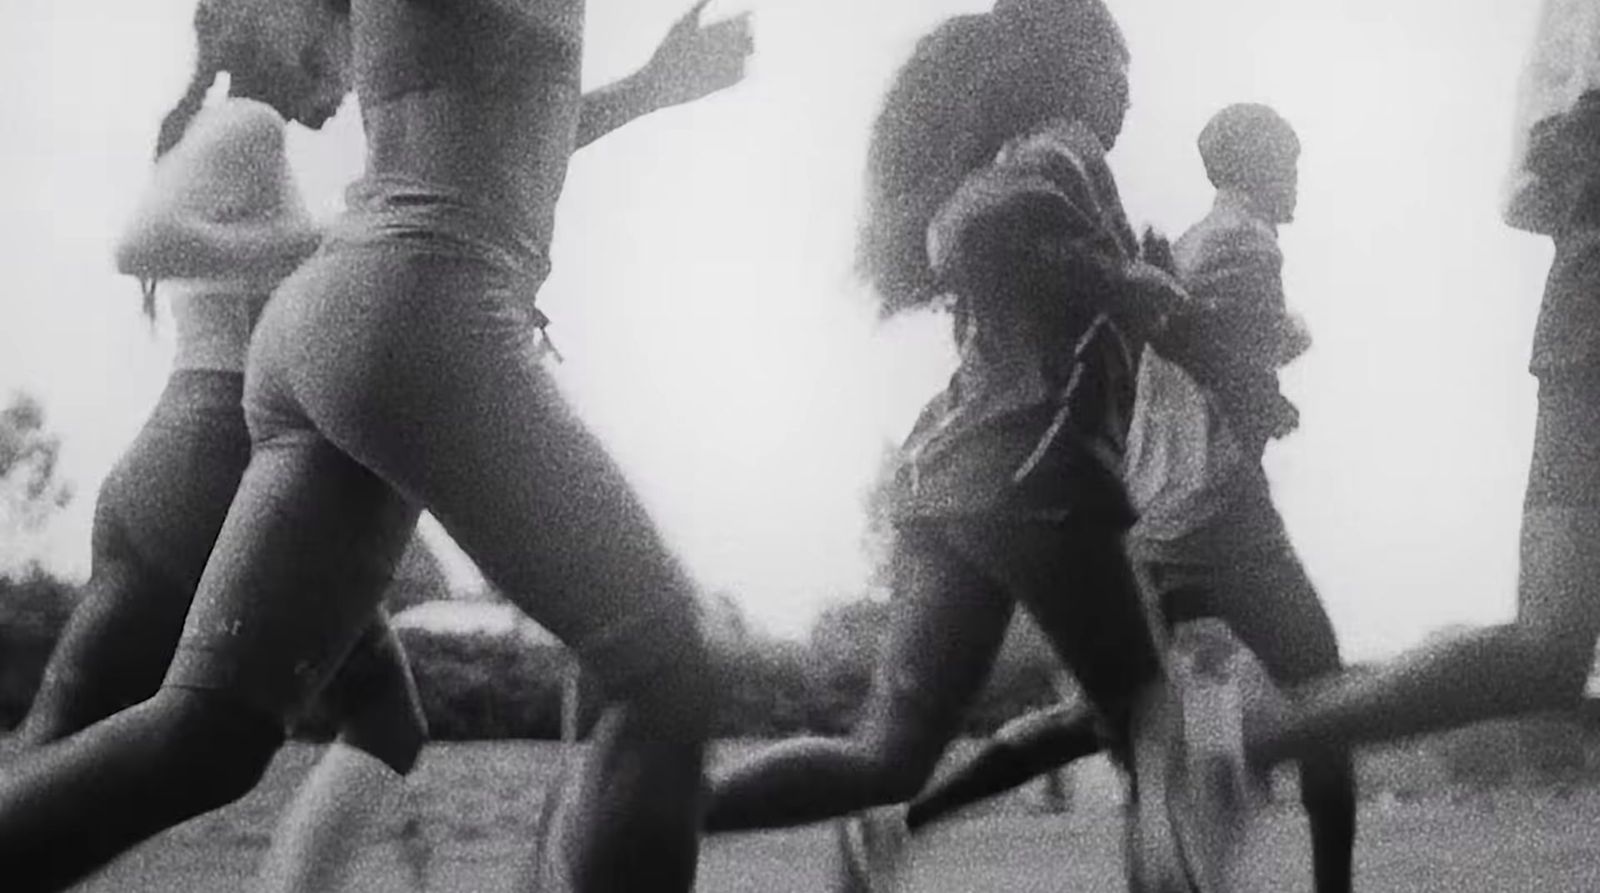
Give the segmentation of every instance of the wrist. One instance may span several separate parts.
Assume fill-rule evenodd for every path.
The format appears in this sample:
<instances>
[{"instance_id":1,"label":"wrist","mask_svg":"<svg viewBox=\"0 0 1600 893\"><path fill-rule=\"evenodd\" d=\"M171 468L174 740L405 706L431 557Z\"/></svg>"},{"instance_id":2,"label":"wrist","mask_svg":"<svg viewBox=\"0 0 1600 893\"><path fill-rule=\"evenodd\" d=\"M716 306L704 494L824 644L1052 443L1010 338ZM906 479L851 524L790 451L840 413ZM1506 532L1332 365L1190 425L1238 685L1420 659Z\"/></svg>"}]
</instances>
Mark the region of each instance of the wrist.
<instances>
[{"instance_id":1,"label":"wrist","mask_svg":"<svg viewBox=\"0 0 1600 893\"><path fill-rule=\"evenodd\" d=\"M620 104L633 111L639 116L657 111L670 105L669 70L658 59L652 58L645 66L616 82L615 87Z\"/></svg>"},{"instance_id":2,"label":"wrist","mask_svg":"<svg viewBox=\"0 0 1600 893\"><path fill-rule=\"evenodd\" d=\"M1155 340L1161 338L1170 327L1173 319L1183 308L1182 291L1174 280L1163 271L1144 262L1135 262L1130 270L1129 279L1133 323L1144 340Z\"/></svg>"}]
</instances>

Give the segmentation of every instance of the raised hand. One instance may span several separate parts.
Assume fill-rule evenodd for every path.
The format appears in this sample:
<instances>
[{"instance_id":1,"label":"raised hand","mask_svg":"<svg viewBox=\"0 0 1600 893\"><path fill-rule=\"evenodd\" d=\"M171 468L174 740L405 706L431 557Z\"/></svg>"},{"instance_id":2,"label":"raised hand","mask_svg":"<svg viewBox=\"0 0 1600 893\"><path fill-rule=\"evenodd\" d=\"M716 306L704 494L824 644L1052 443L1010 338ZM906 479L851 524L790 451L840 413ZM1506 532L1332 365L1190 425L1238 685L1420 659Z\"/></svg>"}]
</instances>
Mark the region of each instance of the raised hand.
<instances>
[{"instance_id":1,"label":"raised hand","mask_svg":"<svg viewBox=\"0 0 1600 893\"><path fill-rule=\"evenodd\" d=\"M748 12L709 24L701 24L700 17L709 0L699 1L674 24L658 47L645 69L651 83L651 93L658 107L687 103L731 87L743 81L748 59L755 49Z\"/></svg>"}]
</instances>

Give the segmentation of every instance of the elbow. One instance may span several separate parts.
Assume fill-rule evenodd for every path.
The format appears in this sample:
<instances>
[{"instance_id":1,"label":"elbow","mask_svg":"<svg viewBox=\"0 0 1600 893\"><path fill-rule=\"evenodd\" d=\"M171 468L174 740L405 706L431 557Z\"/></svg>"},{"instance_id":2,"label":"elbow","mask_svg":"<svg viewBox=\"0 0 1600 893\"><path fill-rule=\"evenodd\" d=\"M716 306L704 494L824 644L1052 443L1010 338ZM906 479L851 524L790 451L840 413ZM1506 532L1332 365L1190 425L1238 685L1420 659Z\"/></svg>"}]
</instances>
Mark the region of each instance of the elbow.
<instances>
[{"instance_id":1,"label":"elbow","mask_svg":"<svg viewBox=\"0 0 1600 893\"><path fill-rule=\"evenodd\" d=\"M136 242L125 241L118 244L115 249L113 259L117 272L124 275L150 279L150 272L154 265L146 247Z\"/></svg>"},{"instance_id":2,"label":"elbow","mask_svg":"<svg viewBox=\"0 0 1600 893\"><path fill-rule=\"evenodd\" d=\"M161 223L147 223L133 228L114 246L113 261L119 273L144 279L174 278L183 275L182 271L196 263L193 253L194 240L180 229Z\"/></svg>"},{"instance_id":3,"label":"elbow","mask_svg":"<svg viewBox=\"0 0 1600 893\"><path fill-rule=\"evenodd\" d=\"M148 225L131 227L116 244L113 253L113 261L118 272L125 275L147 278L155 278L162 260L160 247L163 243L162 234Z\"/></svg>"}]
</instances>

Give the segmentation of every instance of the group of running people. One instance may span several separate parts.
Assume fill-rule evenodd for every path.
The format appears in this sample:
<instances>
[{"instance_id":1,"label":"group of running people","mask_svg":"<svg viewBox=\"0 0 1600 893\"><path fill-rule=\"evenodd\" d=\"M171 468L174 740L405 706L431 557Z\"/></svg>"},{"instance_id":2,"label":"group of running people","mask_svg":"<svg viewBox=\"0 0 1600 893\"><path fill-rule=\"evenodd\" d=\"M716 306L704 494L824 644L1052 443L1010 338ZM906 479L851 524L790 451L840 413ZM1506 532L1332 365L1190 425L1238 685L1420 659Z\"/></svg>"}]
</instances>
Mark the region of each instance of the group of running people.
<instances>
[{"instance_id":1,"label":"group of running people","mask_svg":"<svg viewBox=\"0 0 1600 893\"><path fill-rule=\"evenodd\" d=\"M1198 150L1216 192L1212 210L1175 242L1171 266L1193 299L1206 302L1227 325L1230 350L1222 367L1193 373L1148 347L1139 362L1126 444L1121 456L1121 481L1136 516L1124 542L1144 598L1160 615L1161 638L1209 620L1220 621L1281 684L1298 684L1341 668L1338 646L1330 620L1296 555L1274 504L1262 461L1267 443L1294 430L1299 414L1280 392L1277 371L1311 346L1308 333L1286 306L1276 229L1295 218L1299 137L1283 118L1263 104L1235 104L1217 112L1198 136ZM1077 759L1125 744L1092 704L1074 699L1022 716L1002 727L980 752L929 787L928 782L960 715L940 731L894 732L876 725L892 713L885 705L871 711L853 746L895 779L861 805L910 802L904 809L870 809L840 828L846 875L858 889L896 889L907 838L951 812L1019 785ZM1301 759L1301 796L1310 821L1316 890L1350 891L1356 818L1355 784L1350 758L1343 748L1329 745ZM930 675L949 655L926 655L925 697L945 689ZM1196 639L1195 646L1226 660L1225 644ZM885 703L896 695L886 688L876 693Z\"/></svg>"},{"instance_id":2,"label":"group of running people","mask_svg":"<svg viewBox=\"0 0 1600 893\"><path fill-rule=\"evenodd\" d=\"M1287 690L1247 686L1232 776L1242 779L1287 759L1300 762L1319 891L1349 890L1355 816L1349 746L1574 700L1600 623L1600 601L1582 589L1600 522L1593 352L1568 326L1588 301L1595 163L1572 174L1573 137L1548 153L1571 187L1541 325L1539 427L1526 513L1520 619L1360 675L1343 674L1328 617L1289 546L1260 462L1266 444L1297 424L1276 377L1310 342L1284 303L1275 228L1293 218L1298 141L1288 124L1264 106L1234 105L1217 114L1198 140L1217 198L1212 212L1174 245L1130 227L1107 161L1127 113L1129 51L1104 0L1008 0L933 27L895 74L871 131L858 265L888 314L944 305L955 319L960 366L906 440L894 489L893 618L860 726L849 738L788 741L708 778L704 765L714 691L692 585L611 459L565 403L540 358L546 319L536 307L568 159L575 149L643 114L739 83L752 45L745 19L703 25L696 5L637 74L589 94L579 89L585 0L200 0L196 66L188 91L161 126L154 180L117 253L119 268L169 293L179 341L174 371L152 417L100 491L92 576L13 755L0 769L0 876L11 891L62 890L148 837L248 793L313 698L341 717L341 735L284 820L264 876L272 889L321 889L341 872L340 833L411 768L427 734L405 659L383 612L384 592L426 509L499 589L573 650L607 704L578 770L567 775L540 843L535 890L691 890L701 833L812 823L911 799L921 791L985 676L1019 602L1039 624L1085 694L1084 703L1002 739L988 763L1011 775L1106 748L1127 768L1136 805L1128 843L1178 852L1174 867L1131 862L1147 889L1228 890L1232 841L1250 816L1209 773L1185 773L1186 729L1203 704L1164 660L1168 627L1202 615L1223 618ZM284 160L285 122L320 127L353 87L360 98L368 160L338 222L322 230L307 217ZM919 823L958 798L935 792L909 812ZM207 108L203 99L223 71L231 97Z\"/></svg>"}]
</instances>

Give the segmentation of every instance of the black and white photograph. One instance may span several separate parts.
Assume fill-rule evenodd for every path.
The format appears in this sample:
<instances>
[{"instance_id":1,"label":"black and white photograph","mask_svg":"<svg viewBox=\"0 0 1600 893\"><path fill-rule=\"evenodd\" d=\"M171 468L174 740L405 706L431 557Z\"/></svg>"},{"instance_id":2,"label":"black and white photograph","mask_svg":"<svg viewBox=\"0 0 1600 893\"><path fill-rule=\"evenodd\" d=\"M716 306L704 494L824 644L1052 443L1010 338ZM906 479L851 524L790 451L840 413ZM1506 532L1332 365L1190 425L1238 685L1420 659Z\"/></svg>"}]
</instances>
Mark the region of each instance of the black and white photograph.
<instances>
[{"instance_id":1,"label":"black and white photograph","mask_svg":"<svg viewBox=\"0 0 1600 893\"><path fill-rule=\"evenodd\" d=\"M0 14L0 474L0 892L48 893L1594 893L1600 880L1600 0L5 0Z\"/></svg>"}]
</instances>

